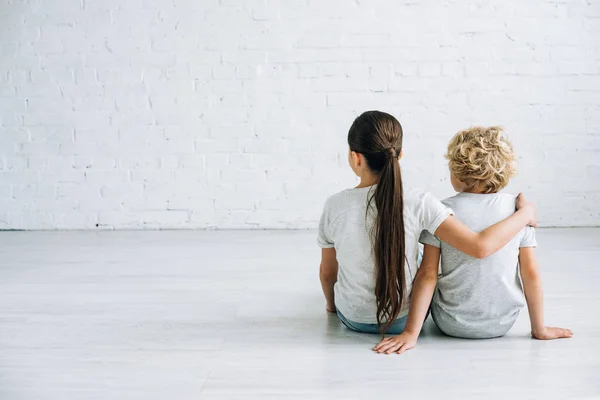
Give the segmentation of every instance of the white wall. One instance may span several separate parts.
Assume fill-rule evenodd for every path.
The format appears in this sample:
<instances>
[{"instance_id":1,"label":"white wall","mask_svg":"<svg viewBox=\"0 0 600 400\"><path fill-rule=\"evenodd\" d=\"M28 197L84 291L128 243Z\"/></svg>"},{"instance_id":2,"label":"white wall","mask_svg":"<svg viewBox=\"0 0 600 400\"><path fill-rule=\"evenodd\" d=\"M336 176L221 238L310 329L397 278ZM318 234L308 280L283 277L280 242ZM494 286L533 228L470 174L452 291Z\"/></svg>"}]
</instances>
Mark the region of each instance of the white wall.
<instances>
[{"instance_id":1,"label":"white wall","mask_svg":"<svg viewBox=\"0 0 600 400\"><path fill-rule=\"evenodd\" d=\"M381 109L397 115L405 129L405 181L428 188L441 197L451 194L443 153L448 139L458 130L473 124L501 124L506 127L520 156L521 173L510 186L513 191L524 190L538 202L541 221L546 226L600 225L600 1L464 1L212 0L101 0L1 1L0 10L0 229L205 228L314 228L327 195L355 183L346 163L346 133L355 115L367 109Z\"/></svg>"}]
</instances>

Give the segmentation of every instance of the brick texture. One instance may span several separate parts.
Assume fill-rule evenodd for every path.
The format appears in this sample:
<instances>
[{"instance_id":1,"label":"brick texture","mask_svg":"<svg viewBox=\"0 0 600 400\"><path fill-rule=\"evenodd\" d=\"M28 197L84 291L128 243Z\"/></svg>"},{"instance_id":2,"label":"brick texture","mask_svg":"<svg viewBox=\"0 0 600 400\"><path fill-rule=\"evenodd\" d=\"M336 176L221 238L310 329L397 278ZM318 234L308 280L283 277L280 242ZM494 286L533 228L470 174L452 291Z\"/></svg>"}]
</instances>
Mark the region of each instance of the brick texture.
<instances>
[{"instance_id":1,"label":"brick texture","mask_svg":"<svg viewBox=\"0 0 600 400\"><path fill-rule=\"evenodd\" d=\"M356 182L347 166L345 135L355 115L367 109L381 109L397 115L406 130L403 167L406 184L422 186L442 198L452 193L443 154L447 141L458 130L473 124L501 124L507 129L520 157L520 173L508 190L526 192L537 202L543 226L600 226L600 1L457 1L171 0L34 0L3 0L0 13L0 229L315 228L325 197Z\"/></svg>"}]
</instances>

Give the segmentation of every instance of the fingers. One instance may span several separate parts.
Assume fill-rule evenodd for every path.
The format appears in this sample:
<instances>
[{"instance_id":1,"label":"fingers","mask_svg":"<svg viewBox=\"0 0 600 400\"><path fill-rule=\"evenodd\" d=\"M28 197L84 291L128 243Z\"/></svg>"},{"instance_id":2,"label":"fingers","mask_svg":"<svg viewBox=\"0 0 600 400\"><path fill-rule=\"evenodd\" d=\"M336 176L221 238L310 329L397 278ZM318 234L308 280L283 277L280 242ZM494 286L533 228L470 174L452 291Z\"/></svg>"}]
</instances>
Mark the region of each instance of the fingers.
<instances>
[{"instance_id":1,"label":"fingers","mask_svg":"<svg viewBox=\"0 0 600 400\"><path fill-rule=\"evenodd\" d=\"M570 338L573 336L573 332L569 329L563 328L553 327L548 329L552 332L550 339L566 338Z\"/></svg>"},{"instance_id":2,"label":"fingers","mask_svg":"<svg viewBox=\"0 0 600 400\"><path fill-rule=\"evenodd\" d=\"M385 338L372 349L380 354L389 354L394 353L401 354L407 350L414 348L416 344L416 341L411 334L402 333L401 335L393 337Z\"/></svg>"},{"instance_id":3,"label":"fingers","mask_svg":"<svg viewBox=\"0 0 600 400\"><path fill-rule=\"evenodd\" d=\"M389 342L392 338L390 337L383 339L381 342L376 345L373 349L375 351L379 350L385 343Z\"/></svg>"},{"instance_id":4,"label":"fingers","mask_svg":"<svg viewBox=\"0 0 600 400\"><path fill-rule=\"evenodd\" d=\"M560 338L570 338L573 336L573 332L569 329L564 328L560 328L561 332Z\"/></svg>"},{"instance_id":5,"label":"fingers","mask_svg":"<svg viewBox=\"0 0 600 400\"><path fill-rule=\"evenodd\" d=\"M535 335L534 338L542 340L550 340L564 338L570 338L573 336L573 332L570 329L554 327L547 327L544 334L539 335Z\"/></svg>"},{"instance_id":6,"label":"fingers","mask_svg":"<svg viewBox=\"0 0 600 400\"><path fill-rule=\"evenodd\" d=\"M399 350L404 344L403 342L394 342L385 352L386 354L390 354L395 352Z\"/></svg>"},{"instance_id":7,"label":"fingers","mask_svg":"<svg viewBox=\"0 0 600 400\"><path fill-rule=\"evenodd\" d=\"M388 338L386 339L385 339L376 346L375 345L374 351L375 351L380 354L384 353L389 354L398 350L404 343L404 341L400 340L395 339L397 338Z\"/></svg>"},{"instance_id":8,"label":"fingers","mask_svg":"<svg viewBox=\"0 0 600 400\"><path fill-rule=\"evenodd\" d=\"M528 226L530 226L534 228L537 228L538 226L537 216L535 216L534 219L533 219L529 222Z\"/></svg>"},{"instance_id":9,"label":"fingers","mask_svg":"<svg viewBox=\"0 0 600 400\"><path fill-rule=\"evenodd\" d=\"M377 352L381 352L382 349L387 345L389 341L388 339L384 339L384 340L380 342L377 346L375 346L373 350Z\"/></svg>"},{"instance_id":10,"label":"fingers","mask_svg":"<svg viewBox=\"0 0 600 400\"><path fill-rule=\"evenodd\" d=\"M397 354L401 354L409 348L406 347L408 347L406 343L404 343L396 352Z\"/></svg>"},{"instance_id":11,"label":"fingers","mask_svg":"<svg viewBox=\"0 0 600 400\"><path fill-rule=\"evenodd\" d=\"M516 200L517 206L517 208L521 208L528 203L528 201L523 193L519 193Z\"/></svg>"},{"instance_id":12,"label":"fingers","mask_svg":"<svg viewBox=\"0 0 600 400\"><path fill-rule=\"evenodd\" d=\"M390 353L395 351L402 344L400 341L400 343L394 340L391 340L378 350L378 353L383 353L390 354Z\"/></svg>"},{"instance_id":13,"label":"fingers","mask_svg":"<svg viewBox=\"0 0 600 400\"><path fill-rule=\"evenodd\" d=\"M519 208L523 206L529 205L529 204L533 205L527 198L524 193L521 192L517 197L517 204Z\"/></svg>"},{"instance_id":14,"label":"fingers","mask_svg":"<svg viewBox=\"0 0 600 400\"><path fill-rule=\"evenodd\" d=\"M517 197L516 206L517 210L523 209L525 207L531 207L531 219L528 225L533 227L537 227L538 226L536 209L535 208L534 204L527 200L524 194L520 193Z\"/></svg>"}]
</instances>

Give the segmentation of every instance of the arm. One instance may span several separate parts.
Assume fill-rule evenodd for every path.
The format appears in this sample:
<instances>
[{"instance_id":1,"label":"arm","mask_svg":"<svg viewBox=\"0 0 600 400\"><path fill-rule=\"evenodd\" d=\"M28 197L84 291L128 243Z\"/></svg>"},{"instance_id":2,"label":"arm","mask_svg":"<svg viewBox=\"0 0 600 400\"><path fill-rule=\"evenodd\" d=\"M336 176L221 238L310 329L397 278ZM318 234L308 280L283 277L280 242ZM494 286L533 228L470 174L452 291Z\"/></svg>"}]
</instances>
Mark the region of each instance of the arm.
<instances>
[{"instance_id":1,"label":"arm","mask_svg":"<svg viewBox=\"0 0 600 400\"><path fill-rule=\"evenodd\" d=\"M547 340L561 338L570 338L574 334L568 329L549 327L544 326L543 303L543 295L541 278L535 255L535 251L533 247L521 248L519 252L519 260L521 277L522 281L530 318L532 336L537 339Z\"/></svg>"},{"instance_id":2,"label":"arm","mask_svg":"<svg viewBox=\"0 0 600 400\"><path fill-rule=\"evenodd\" d=\"M334 296L334 285L337 281L338 265L335 248L322 248L322 258L320 266L320 279L323 291L327 302L326 308L328 312L336 312Z\"/></svg>"},{"instance_id":3,"label":"arm","mask_svg":"<svg viewBox=\"0 0 600 400\"><path fill-rule=\"evenodd\" d=\"M376 352L389 354L395 352L400 354L415 347L417 342L418 337L428 312L437 282L438 270L440 255L440 248L425 244L423 259L422 263L416 275L411 297L410 307L407 322L404 331L400 335L382 340L374 349Z\"/></svg>"},{"instance_id":4,"label":"arm","mask_svg":"<svg viewBox=\"0 0 600 400\"><path fill-rule=\"evenodd\" d=\"M478 233L473 232L454 217L449 215L433 234L438 237L455 248L475 258L484 258L496 252L509 242L521 229L528 225L536 225L535 207L525 199L523 195L519 195L517 206L519 210L509 217L504 220L489 227L483 231Z\"/></svg>"}]
</instances>

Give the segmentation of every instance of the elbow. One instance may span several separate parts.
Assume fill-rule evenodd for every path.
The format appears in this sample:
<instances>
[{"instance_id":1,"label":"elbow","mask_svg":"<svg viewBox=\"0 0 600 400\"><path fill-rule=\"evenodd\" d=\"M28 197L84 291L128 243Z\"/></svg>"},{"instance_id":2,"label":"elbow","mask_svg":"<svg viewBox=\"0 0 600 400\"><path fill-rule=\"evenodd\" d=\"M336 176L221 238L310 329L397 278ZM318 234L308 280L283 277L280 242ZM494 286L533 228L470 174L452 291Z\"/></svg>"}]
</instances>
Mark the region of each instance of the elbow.
<instances>
[{"instance_id":1,"label":"elbow","mask_svg":"<svg viewBox=\"0 0 600 400\"><path fill-rule=\"evenodd\" d=\"M480 259L485 258L492 255L498 249L493 249L484 238L479 238L471 256Z\"/></svg>"},{"instance_id":2,"label":"elbow","mask_svg":"<svg viewBox=\"0 0 600 400\"><path fill-rule=\"evenodd\" d=\"M481 259L485 258L492 254L493 253L492 249L488 247L485 243L479 243L474 250L473 254L471 254L474 258Z\"/></svg>"},{"instance_id":3,"label":"elbow","mask_svg":"<svg viewBox=\"0 0 600 400\"><path fill-rule=\"evenodd\" d=\"M429 268L425 271L424 272L422 267L417 273L416 280L418 280L422 284L435 286L437 284L438 274L437 267L435 268Z\"/></svg>"},{"instance_id":4,"label":"elbow","mask_svg":"<svg viewBox=\"0 0 600 400\"><path fill-rule=\"evenodd\" d=\"M539 271L540 270L533 270L522 268L521 269L521 277L523 281L535 283L533 282L541 282L541 275Z\"/></svg>"},{"instance_id":5,"label":"elbow","mask_svg":"<svg viewBox=\"0 0 600 400\"><path fill-rule=\"evenodd\" d=\"M438 278L437 273L435 274L427 274L422 277L422 283L426 286L430 286L435 287L437 284L437 280Z\"/></svg>"},{"instance_id":6,"label":"elbow","mask_svg":"<svg viewBox=\"0 0 600 400\"><path fill-rule=\"evenodd\" d=\"M319 274L321 281L329 281L336 280L337 278L337 272L330 268L326 268L325 269L323 265L321 265Z\"/></svg>"}]
</instances>

